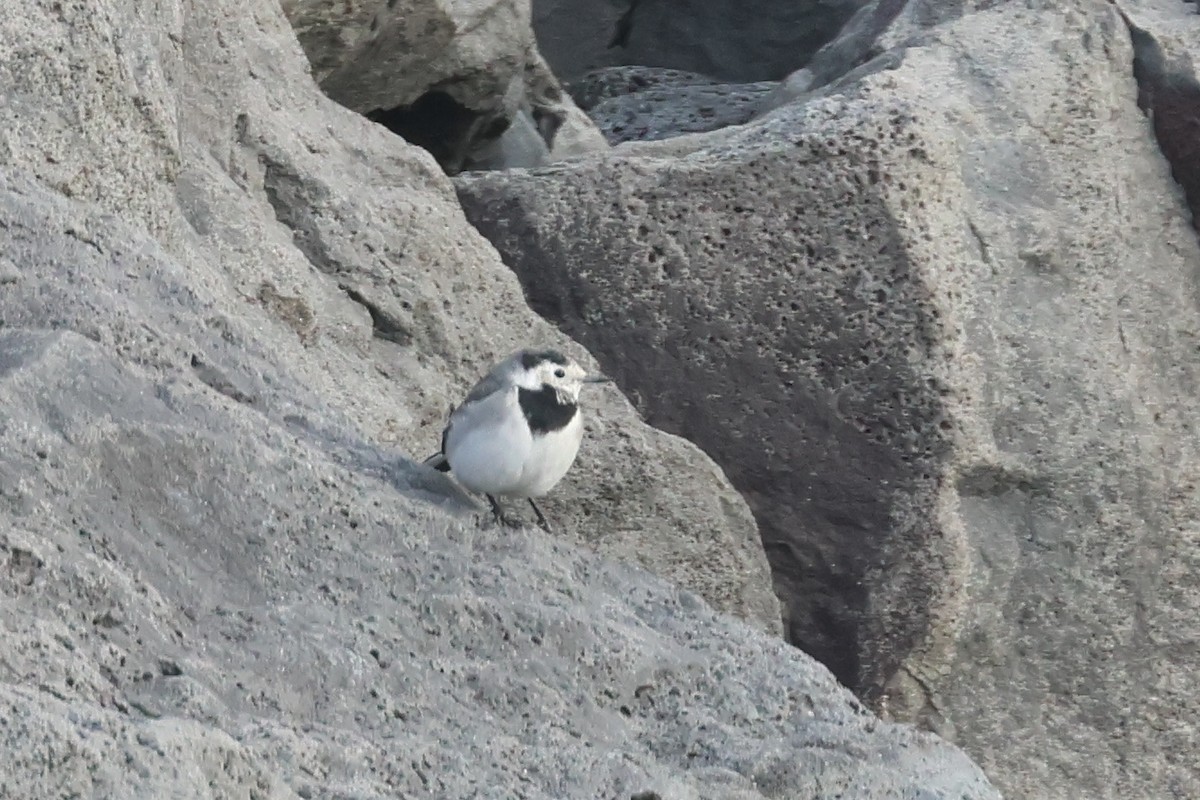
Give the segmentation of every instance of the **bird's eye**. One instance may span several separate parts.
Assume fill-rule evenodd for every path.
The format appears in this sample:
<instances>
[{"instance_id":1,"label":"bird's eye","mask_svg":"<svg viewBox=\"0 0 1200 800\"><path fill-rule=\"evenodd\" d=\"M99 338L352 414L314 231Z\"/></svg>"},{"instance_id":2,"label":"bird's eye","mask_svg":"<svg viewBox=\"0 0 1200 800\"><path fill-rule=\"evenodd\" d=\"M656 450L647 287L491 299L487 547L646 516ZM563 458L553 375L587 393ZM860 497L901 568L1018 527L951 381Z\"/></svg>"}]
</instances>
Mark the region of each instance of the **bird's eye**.
<instances>
[{"instance_id":1,"label":"bird's eye","mask_svg":"<svg viewBox=\"0 0 1200 800\"><path fill-rule=\"evenodd\" d=\"M564 369L560 368L555 370L554 375L558 378L564 378L566 373Z\"/></svg>"}]
</instances>

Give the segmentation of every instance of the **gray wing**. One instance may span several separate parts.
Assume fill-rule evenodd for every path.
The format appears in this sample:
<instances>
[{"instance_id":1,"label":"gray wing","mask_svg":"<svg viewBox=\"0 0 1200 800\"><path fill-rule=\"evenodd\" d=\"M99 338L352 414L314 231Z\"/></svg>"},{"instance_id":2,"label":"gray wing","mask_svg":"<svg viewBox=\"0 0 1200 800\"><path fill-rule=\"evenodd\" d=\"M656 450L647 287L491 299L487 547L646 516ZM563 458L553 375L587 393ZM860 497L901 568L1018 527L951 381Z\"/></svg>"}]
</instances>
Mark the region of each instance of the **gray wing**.
<instances>
[{"instance_id":1,"label":"gray wing","mask_svg":"<svg viewBox=\"0 0 1200 800\"><path fill-rule=\"evenodd\" d=\"M486 375L471 389L460 408L483 399L489 395L501 390L507 385L506 374L503 369L507 364L501 364Z\"/></svg>"},{"instance_id":2,"label":"gray wing","mask_svg":"<svg viewBox=\"0 0 1200 800\"><path fill-rule=\"evenodd\" d=\"M499 400L503 395L503 390L510 384L509 375L515 367L516 354L497 364L490 372L477 382L460 405L451 412L449 421L443 431L440 452L426 459L425 463L441 471L449 471L449 466L445 458L448 439L456 420L483 415L495 415L499 410L493 407L495 403L480 403L490 396L496 395Z\"/></svg>"},{"instance_id":3,"label":"gray wing","mask_svg":"<svg viewBox=\"0 0 1200 800\"><path fill-rule=\"evenodd\" d=\"M518 351L496 364L470 391L460 407L479 401L494 393L511 385L513 381L513 373L520 368L519 363L523 351Z\"/></svg>"},{"instance_id":4,"label":"gray wing","mask_svg":"<svg viewBox=\"0 0 1200 800\"><path fill-rule=\"evenodd\" d=\"M470 399L459 406L451 416L450 422L443 435L443 453L448 448L453 448L455 442L469 431L481 428L495 428L503 425L513 412L512 406L516 403L516 388L503 380L492 385L492 391L482 392L474 399ZM473 391L471 397L476 396Z\"/></svg>"}]
</instances>

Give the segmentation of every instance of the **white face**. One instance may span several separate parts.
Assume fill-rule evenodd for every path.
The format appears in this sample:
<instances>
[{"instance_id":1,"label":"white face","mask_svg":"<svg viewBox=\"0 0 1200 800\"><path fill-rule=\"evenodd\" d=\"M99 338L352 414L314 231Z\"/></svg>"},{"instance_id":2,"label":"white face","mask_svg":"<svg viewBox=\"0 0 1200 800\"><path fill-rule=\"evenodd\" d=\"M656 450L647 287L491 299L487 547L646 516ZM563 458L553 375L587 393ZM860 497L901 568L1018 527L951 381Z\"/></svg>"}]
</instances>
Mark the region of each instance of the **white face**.
<instances>
[{"instance_id":1,"label":"white face","mask_svg":"<svg viewBox=\"0 0 1200 800\"><path fill-rule=\"evenodd\" d=\"M578 400L583 381L587 374L582 368L572 360L568 359L568 363L564 365L551 362L542 362L533 371L539 384L547 384L555 388L561 396L568 398L573 402Z\"/></svg>"},{"instance_id":2,"label":"white face","mask_svg":"<svg viewBox=\"0 0 1200 800\"><path fill-rule=\"evenodd\" d=\"M520 369L516 376L516 383L526 389L539 390L545 385L553 387L563 401L577 402L583 383L607 381L601 376L591 376L573 360L568 358L564 364L554 359L540 359L530 367L519 364Z\"/></svg>"}]
</instances>

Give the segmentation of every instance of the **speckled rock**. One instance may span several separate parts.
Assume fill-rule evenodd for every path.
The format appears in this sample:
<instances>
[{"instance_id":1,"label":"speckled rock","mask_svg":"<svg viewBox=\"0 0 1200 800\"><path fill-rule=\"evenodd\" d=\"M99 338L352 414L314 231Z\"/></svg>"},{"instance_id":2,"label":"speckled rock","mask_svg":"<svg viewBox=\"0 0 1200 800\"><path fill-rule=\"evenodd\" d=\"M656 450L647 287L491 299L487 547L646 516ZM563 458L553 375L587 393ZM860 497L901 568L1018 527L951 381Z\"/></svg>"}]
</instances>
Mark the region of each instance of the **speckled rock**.
<instances>
[{"instance_id":1,"label":"speckled rock","mask_svg":"<svg viewBox=\"0 0 1200 800\"><path fill-rule=\"evenodd\" d=\"M641 66L618 66L597 69L589 72L569 84L568 89L579 107L585 111L589 111L599 104L610 99L647 90L668 89L697 86L704 87L716 87L722 85L720 81L697 73L665 68Z\"/></svg>"},{"instance_id":2,"label":"speckled rock","mask_svg":"<svg viewBox=\"0 0 1200 800\"><path fill-rule=\"evenodd\" d=\"M129 362L73 331L0 330L0 475L4 475L0 535L0 627L5 643L0 678L0 792L9 800L57 797L529 797L633 796L758 798L778 795L999 799L965 755L927 734L876 720L818 665L781 642L713 613L701 600L643 572L615 565L532 531L482 531L436 511L410 486L416 469L368 445L349 452L302 425L287 426L208 387ZM38 189L8 182L0 190L4 213L62 211ZM87 249L60 232L49 234L34 257ZM165 268L170 258L146 243L147 255ZM292 384L298 402L314 401L303 386ZM140 238L113 225L126 247Z\"/></svg>"},{"instance_id":3,"label":"speckled rock","mask_svg":"<svg viewBox=\"0 0 1200 800\"><path fill-rule=\"evenodd\" d=\"M314 76L329 97L384 124L398 134L432 152L446 170L534 165L606 147L603 139L562 90L534 46L528 0L477 0L449 3L436 0L407 0L403 2L331 3L320 0L283 0L282 5L312 65Z\"/></svg>"},{"instance_id":4,"label":"speckled rock","mask_svg":"<svg viewBox=\"0 0 1200 800\"><path fill-rule=\"evenodd\" d=\"M10 53L43 43L36 56L52 64L70 40L93 42L94 87L49 70L9 79L14 102L0 108L8 163L134 224L144 224L193 277L157 287L147 274L101 270L26 276L0 294L0 317L9 325L71 327L138 360L205 377L282 414L292 413L290 395L270 382L280 363L331 406L344 409L361 437L420 459L437 449L447 410L497 358L529 343L562 346L585 360L589 356L529 310L512 275L464 220L448 180L425 153L321 96L307 76L304 60L286 21L269 4L245 9L231 0L225 4L164 6L155 18L141 5L129 21L118 13L41 18L32 10L4 21L0 62L16 63ZM646 566L690 587L720 608L777 631L780 623L767 566L750 513L723 475L692 445L642 425L629 403L614 390L590 393L590 433L575 471L543 504L565 537ZM102 242L108 221L63 223L82 240ZM121 87L134 51L145 95L130 98ZM34 136L20 98L41 97L43 128ZM160 296L196 298L191 311L165 310ZM0 248L18 263L19 249ZM270 353L266 364L247 353ZM137 157L113 142L142 150Z\"/></svg>"},{"instance_id":5,"label":"speckled rock","mask_svg":"<svg viewBox=\"0 0 1200 800\"><path fill-rule=\"evenodd\" d=\"M1112 5L1095 0L1009 4L962 14L923 3L943 19L879 62L861 64L807 97L740 129L624 146L618 154L558 168L459 180L464 207L522 279L531 303L590 348L655 425L690 437L714 456L754 507L789 617L789 635L888 715L920 722L965 746L1011 798L1200 797L1200 772L1191 756L1200 713L1193 643L1200 611L1200 439L1198 433L1200 252L1181 193L1140 109L1129 28Z\"/></svg>"},{"instance_id":6,"label":"speckled rock","mask_svg":"<svg viewBox=\"0 0 1200 800\"><path fill-rule=\"evenodd\" d=\"M647 67L612 67L586 74L570 89L611 145L629 141L651 141L690 133L710 131L746 122L752 118L777 84L773 82L742 84L723 84L694 73Z\"/></svg>"},{"instance_id":7,"label":"speckled rock","mask_svg":"<svg viewBox=\"0 0 1200 800\"><path fill-rule=\"evenodd\" d=\"M1200 18L1196 10L1168 0L1129 0L1118 4L1130 30L1135 51L1134 74L1139 86L1138 104L1150 118L1159 147L1171 165L1173 177L1183 189L1193 218L1193 226L1200 232L1200 77L1195 66L1200 62Z\"/></svg>"},{"instance_id":8,"label":"speckled rock","mask_svg":"<svg viewBox=\"0 0 1200 800\"><path fill-rule=\"evenodd\" d=\"M17 4L0 23L0 451L0 796L13 800L59 797L617 797L655 792L668 798L803 796L995 798L997 793L960 751L914 729L879 722L820 667L769 633L779 622L756 532L745 505L716 467L691 445L642 425L617 392L595 393L590 434L578 468L545 505L561 534L480 526L478 503L414 460L435 448L446 409L496 356L531 341L583 351L530 312L513 277L462 216L449 183L430 157L324 97L311 80L292 30L273 1L169 0L161 3ZM625 567L578 546L581 542L634 563ZM635 566L647 565L692 587L673 586ZM704 598L750 623L721 615Z\"/></svg>"}]
</instances>

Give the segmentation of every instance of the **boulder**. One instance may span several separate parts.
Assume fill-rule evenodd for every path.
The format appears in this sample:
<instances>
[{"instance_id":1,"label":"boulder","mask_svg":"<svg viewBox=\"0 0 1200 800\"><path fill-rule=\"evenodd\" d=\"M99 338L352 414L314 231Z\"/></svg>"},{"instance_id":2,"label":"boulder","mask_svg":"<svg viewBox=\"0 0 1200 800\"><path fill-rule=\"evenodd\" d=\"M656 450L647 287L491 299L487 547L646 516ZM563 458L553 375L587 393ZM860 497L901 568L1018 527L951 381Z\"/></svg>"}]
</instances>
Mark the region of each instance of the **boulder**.
<instances>
[{"instance_id":1,"label":"boulder","mask_svg":"<svg viewBox=\"0 0 1200 800\"><path fill-rule=\"evenodd\" d=\"M282 5L311 63L314 76L326 94L343 105L368 116L431 152L449 173L466 168L529 166L605 147L603 140L565 94L534 46L528 0L477 0L467 3L424 0L367 4L334 3L312 0L283 0Z\"/></svg>"},{"instance_id":2,"label":"boulder","mask_svg":"<svg viewBox=\"0 0 1200 800\"><path fill-rule=\"evenodd\" d=\"M717 87L723 85L718 80L696 73L657 67L637 66L621 66L595 69L567 85L573 98L582 110L589 111L608 100L644 91L662 89L666 90L690 87Z\"/></svg>"},{"instance_id":3,"label":"boulder","mask_svg":"<svg viewBox=\"0 0 1200 800\"><path fill-rule=\"evenodd\" d=\"M1117 4L1129 28L1135 52L1133 71L1139 87L1138 104L1151 120L1158 145L1171 166L1173 176L1183 189L1192 214L1193 226L1200 230L1200 94L1196 64L1200 62L1200 18L1195 10L1167 0L1127 0Z\"/></svg>"},{"instance_id":4,"label":"boulder","mask_svg":"<svg viewBox=\"0 0 1200 800\"><path fill-rule=\"evenodd\" d=\"M571 87L571 91L611 145L629 141L652 141L690 133L710 131L747 122L754 116L768 95L776 89L778 83L722 84L695 73L649 67L611 67L590 72Z\"/></svg>"},{"instance_id":5,"label":"boulder","mask_svg":"<svg viewBox=\"0 0 1200 800\"><path fill-rule=\"evenodd\" d=\"M514 277L462 216L450 184L427 155L314 91L294 36L268 3L248 18L239 7L198 4L175 16L164 6L159 17L40 20L32 11L7 24L42 29L37 38L0 37L0 53L7 62L15 49L44 48L27 57L55 63L70 37L92 36L95 91L82 91L74 80L43 70L11 84L15 102L0 108L9 135L5 163L151 231L187 273L162 287L145 275L150 266L79 273L31 273L0 294L0 316L9 326L74 328L136 360L191 375L196 359L277 418L300 415L320 427L322 414L294 407L293 393L279 386L281 366L325 403L344 410L358 437L421 459L437 449L448 410L498 358L526 344L559 346L586 360L589 356L529 310ZM779 609L751 514L719 470L691 444L643 425L630 404L614 390L589 392L589 434L577 467L543 506L566 536L663 573L768 631L779 630ZM135 50L143 94L116 102L111 81L122 82ZM34 136L20 97L40 97L43 128ZM64 223L83 240L95 241L110 222ZM4 248L15 263L20 251Z\"/></svg>"},{"instance_id":6,"label":"boulder","mask_svg":"<svg viewBox=\"0 0 1200 800\"><path fill-rule=\"evenodd\" d=\"M0 246L15 257L0 313L0 539L0 795L16 800L56 797L476 797L482 792L536 798L600 796L888 798L902 796L996 800L1000 796L964 754L929 735L878 720L815 663L778 639L714 611L693 593L531 529L480 528L441 477L362 435L361 412L329 395L312 377L261 307L298 309L297 302L246 298L242 315L218 305L196 252L188 265L130 220L63 197L19 169L0 167Z\"/></svg>"},{"instance_id":7,"label":"boulder","mask_svg":"<svg viewBox=\"0 0 1200 800\"><path fill-rule=\"evenodd\" d=\"M622 147L611 155L553 168L457 179L465 210L522 279L530 304L588 347L653 424L692 439L717 460L754 509L789 618L789 635L883 713L926 726L965 746L1009 797L1200 797L1200 772L1191 756L1197 731L1195 633L1200 611L1200 439L1198 431L1200 253L1183 196L1140 108L1131 31L1117 8L1097 0L941 9L924 28L918 8L880 2L874 42L789 102L742 128Z\"/></svg>"},{"instance_id":8,"label":"boulder","mask_svg":"<svg viewBox=\"0 0 1200 800\"><path fill-rule=\"evenodd\" d=\"M805 64L822 45L829 41L866 0L584 0L533 0L533 24L539 48L557 75L570 83L591 70L610 66L641 65L703 73L726 83L744 83L779 79Z\"/></svg>"}]
</instances>

